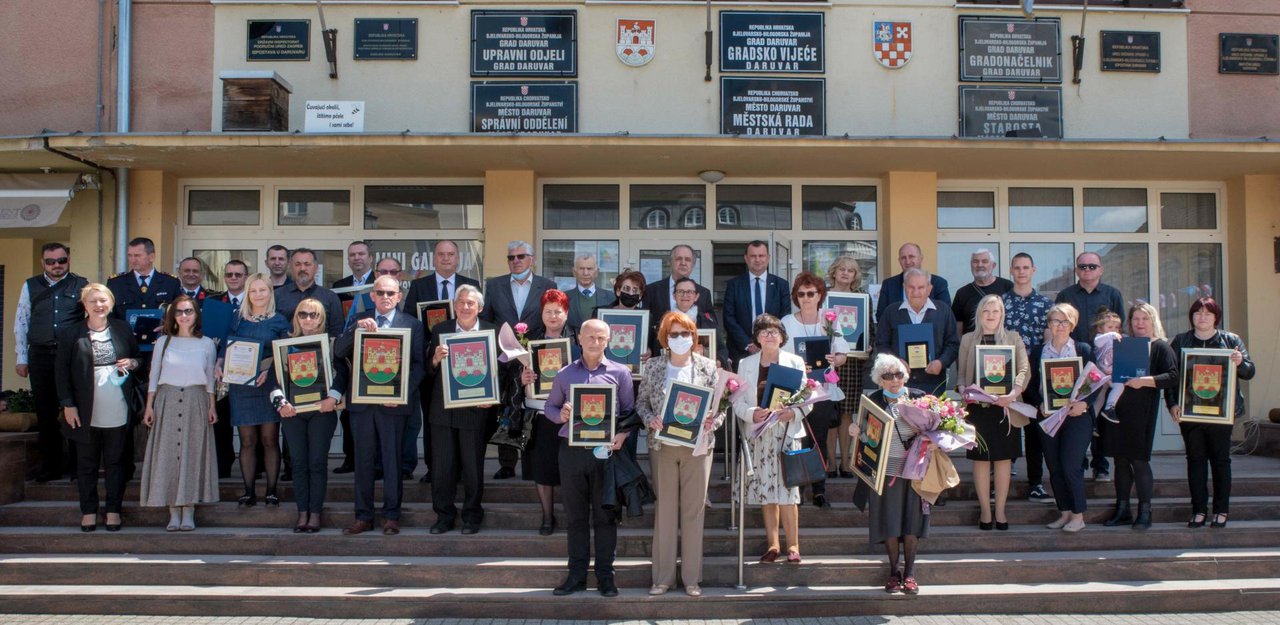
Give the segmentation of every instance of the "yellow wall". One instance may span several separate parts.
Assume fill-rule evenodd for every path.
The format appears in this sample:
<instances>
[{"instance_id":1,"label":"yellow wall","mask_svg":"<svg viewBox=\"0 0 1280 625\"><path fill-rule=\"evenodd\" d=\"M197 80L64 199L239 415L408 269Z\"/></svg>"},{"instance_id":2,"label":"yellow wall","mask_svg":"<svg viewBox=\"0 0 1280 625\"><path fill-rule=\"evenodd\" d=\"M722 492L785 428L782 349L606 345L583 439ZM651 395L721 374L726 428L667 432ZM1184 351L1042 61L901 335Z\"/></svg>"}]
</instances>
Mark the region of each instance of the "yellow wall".
<instances>
[{"instance_id":1,"label":"yellow wall","mask_svg":"<svg viewBox=\"0 0 1280 625\"><path fill-rule=\"evenodd\" d=\"M518 171L487 171L485 177L484 204L485 208L484 223L485 256L484 261L485 278L507 273L506 248L508 241L523 240L536 247L535 236L536 177L533 171L522 170Z\"/></svg>"},{"instance_id":2,"label":"yellow wall","mask_svg":"<svg viewBox=\"0 0 1280 625\"><path fill-rule=\"evenodd\" d=\"M27 381L17 376L14 370L16 359L13 331L17 303L24 281L35 273L32 269L34 256L39 245L32 239L5 239L0 247L0 264L5 267L4 301L4 357L3 388L10 390L18 388L29 388Z\"/></svg>"},{"instance_id":3,"label":"yellow wall","mask_svg":"<svg viewBox=\"0 0 1280 625\"><path fill-rule=\"evenodd\" d=\"M1258 374L1248 388L1249 418L1266 420L1269 409L1280 408L1280 388L1270 382L1280 366L1280 326L1276 320L1276 311L1280 309L1280 276L1275 269L1274 241L1280 234L1280 176L1246 176L1230 180L1228 187L1228 254L1230 295L1228 311L1230 329L1242 335L1258 370Z\"/></svg>"},{"instance_id":4,"label":"yellow wall","mask_svg":"<svg viewBox=\"0 0 1280 625\"><path fill-rule=\"evenodd\" d=\"M178 215L177 214L178 190L177 178L164 172L152 170L136 170L130 172L130 190L128 239L143 236L153 239L156 246L155 267L167 273L174 273Z\"/></svg>"},{"instance_id":5,"label":"yellow wall","mask_svg":"<svg viewBox=\"0 0 1280 625\"><path fill-rule=\"evenodd\" d=\"M924 267L931 272L937 271L937 175L933 172L889 172L882 176L882 185L884 193L881 222L883 233L880 250L880 280L898 274L899 266L897 260L899 247L908 241L919 245L924 256Z\"/></svg>"}]
</instances>

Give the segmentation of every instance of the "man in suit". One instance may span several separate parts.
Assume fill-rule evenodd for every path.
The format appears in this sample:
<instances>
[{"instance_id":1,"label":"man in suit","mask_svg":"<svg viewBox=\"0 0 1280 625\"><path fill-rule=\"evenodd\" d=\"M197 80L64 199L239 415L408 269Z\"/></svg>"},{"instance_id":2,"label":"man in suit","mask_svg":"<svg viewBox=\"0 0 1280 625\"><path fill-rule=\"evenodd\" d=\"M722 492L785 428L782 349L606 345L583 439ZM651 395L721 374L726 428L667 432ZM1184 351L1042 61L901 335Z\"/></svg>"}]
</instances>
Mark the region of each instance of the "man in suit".
<instances>
[{"instance_id":1,"label":"man in suit","mask_svg":"<svg viewBox=\"0 0 1280 625\"><path fill-rule=\"evenodd\" d=\"M786 280L767 271L770 260L769 244L759 239L748 243L744 259L747 265L748 273L730 279L727 283L723 302L724 308L724 324L727 335L726 341L733 363L759 350L752 341L750 333L755 318L761 314L768 313L780 319L790 312L790 288Z\"/></svg>"},{"instance_id":2,"label":"man in suit","mask_svg":"<svg viewBox=\"0 0 1280 625\"><path fill-rule=\"evenodd\" d=\"M460 475L464 490L464 502L461 514L464 534L477 534L483 519L483 463L491 426L496 420L495 405L444 409L444 377L451 375L447 349L441 342L441 335L458 332L481 331L495 332L495 325L480 318L485 306L484 297L475 286L463 285L458 288L454 303L456 318L439 323L433 329L428 351L432 374L437 381L432 385L428 415L429 426L432 430L432 503L437 519L430 529L431 534L446 533L454 528L458 515L455 499Z\"/></svg>"},{"instance_id":3,"label":"man in suit","mask_svg":"<svg viewBox=\"0 0 1280 625\"><path fill-rule=\"evenodd\" d=\"M464 284L479 288L479 282L475 279L456 273L460 261L458 245L451 240L441 240L436 243L433 250L433 273L411 281L404 299L403 310L409 314L417 316L417 303L422 302L445 300L453 301L457 289ZM432 447L430 427L423 427L422 432L423 438L422 443L423 461L426 471L420 479L424 484L432 481L431 467ZM424 379L420 394L424 416L428 409L433 387L437 383L430 370ZM427 327L427 342L432 341L431 328Z\"/></svg>"},{"instance_id":4,"label":"man in suit","mask_svg":"<svg viewBox=\"0 0 1280 625\"><path fill-rule=\"evenodd\" d=\"M670 260L670 274L666 279L655 282L646 286L644 291L643 306L650 311L650 322L655 327L664 314L675 307L675 282L682 278L691 277L695 260L695 252L691 246L680 244L672 248ZM698 284L698 299L696 305L698 310L711 310L713 306L712 296L709 290ZM657 353L657 348L653 346L653 353ZM656 346L656 339L651 343Z\"/></svg>"},{"instance_id":5,"label":"man in suit","mask_svg":"<svg viewBox=\"0 0 1280 625\"><path fill-rule=\"evenodd\" d=\"M336 280L331 285L332 290L372 283L375 277L370 267L371 259L369 245L363 241L354 241L348 245L347 252L348 265L352 273ZM354 444L349 411L343 409L339 416L343 439L343 462L333 471L337 473L351 473L354 469ZM344 312L343 325L344 330L351 315L350 311L356 307L352 304L354 297L351 292L336 294ZM359 295L365 299L363 310L370 310L373 306L372 298L367 294Z\"/></svg>"},{"instance_id":6,"label":"man in suit","mask_svg":"<svg viewBox=\"0 0 1280 625\"><path fill-rule=\"evenodd\" d=\"M181 287L180 293L190 296L197 302L201 302L207 297L221 297L221 292L205 290L202 283L205 277L205 270L203 261L195 257L187 257L178 264L178 275Z\"/></svg>"},{"instance_id":7,"label":"man in suit","mask_svg":"<svg viewBox=\"0 0 1280 625\"><path fill-rule=\"evenodd\" d=\"M230 396L225 396L214 404L219 418L213 426L217 466L219 478L229 478L236 457L233 443L233 431L230 421ZM224 265L223 278L227 291L219 296L220 301L231 304L234 310L238 311L246 296L245 289L249 272L246 262L233 258ZM256 466L266 466L263 461Z\"/></svg>"},{"instance_id":8,"label":"man in suit","mask_svg":"<svg viewBox=\"0 0 1280 625\"><path fill-rule=\"evenodd\" d=\"M929 274L924 270L914 267L905 271L906 300L886 311L881 318L876 336L877 352L893 354L908 363L909 368L912 363L908 354L898 348L899 328L909 324L927 324L932 326L933 347L923 368L911 368L908 386L930 394L940 394L945 390L946 370L958 358L960 341L955 320L949 306L940 305L930 297L932 287Z\"/></svg>"},{"instance_id":9,"label":"man in suit","mask_svg":"<svg viewBox=\"0 0 1280 625\"><path fill-rule=\"evenodd\" d=\"M898 260L902 272L885 280L882 284L878 297L876 312L877 324L885 310L889 309L891 304L900 303L905 299L904 275L909 269L916 268L923 269L923 253L917 244L909 242L901 246L898 253ZM940 276L930 275L931 289L931 299L940 304L945 304L949 309L951 302L951 298L947 281Z\"/></svg>"},{"instance_id":10,"label":"man in suit","mask_svg":"<svg viewBox=\"0 0 1280 625\"><path fill-rule=\"evenodd\" d=\"M540 301L544 292L557 288L552 280L534 274L532 270L535 259L533 248L529 243L522 241L511 241L507 247L507 257L510 273L490 279L486 282L485 293L487 303L480 314L481 319L499 328L505 322L514 329L517 323L526 323L529 334L541 334L544 328L541 315ZM514 469L519 459L519 452L513 448L503 446L498 451L500 469L493 475L494 479L506 479L514 476Z\"/></svg>"},{"instance_id":11,"label":"man in suit","mask_svg":"<svg viewBox=\"0 0 1280 625\"><path fill-rule=\"evenodd\" d=\"M384 476L382 516L384 535L398 535L401 512L402 484L397 477L401 464L401 443L406 421L413 410L411 397L407 404L352 404L350 410L356 448L355 497L355 522L343 531L344 535L356 535L373 529L373 499L375 483L375 458L380 452ZM404 328L410 330L410 360L407 372L401 369L402 383L410 389L416 389L424 374L424 333L421 321L396 309L401 297L398 279L384 275L376 280L373 293L374 310L362 313L334 344L335 366L346 370L341 373L342 379L353 379L351 375L363 375L359 370L352 372L347 359L359 364L360 358L353 358L355 329L373 331L382 328Z\"/></svg>"},{"instance_id":12,"label":"man in suit","mask_svg":"<svg viewBox=\"0 0 1280 625\"><path fill-rule=\"evenodd\" d=\"M608 307L614 305L616 298L610 289L597 287L598 266L596 257L590 253L577 256L574 262L575 287L567 292L569 302L568 325L577 330L584 321L593 317L592 312L598 307Z\"/></svg>"}]
</instances>

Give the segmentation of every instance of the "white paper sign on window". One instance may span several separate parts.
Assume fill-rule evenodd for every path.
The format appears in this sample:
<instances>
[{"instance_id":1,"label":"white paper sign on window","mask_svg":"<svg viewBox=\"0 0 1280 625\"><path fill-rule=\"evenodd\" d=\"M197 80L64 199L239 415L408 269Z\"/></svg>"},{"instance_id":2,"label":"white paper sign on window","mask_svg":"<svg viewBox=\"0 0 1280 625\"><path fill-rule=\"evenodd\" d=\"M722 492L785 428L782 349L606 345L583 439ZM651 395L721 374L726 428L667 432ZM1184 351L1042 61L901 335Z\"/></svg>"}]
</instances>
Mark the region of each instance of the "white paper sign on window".
<instances>
[{"instance_id":1,"label":"white paper sign on window","mask_svg":"<svg viewBox=\"0 0 1280 625\"><path fill-rule=\"evenodd\" d=\"M364 131L365 108L365 101L307 101L305 108L305 122L304 131L308 133L358 133Z\"/></svg>"}]
</instances>

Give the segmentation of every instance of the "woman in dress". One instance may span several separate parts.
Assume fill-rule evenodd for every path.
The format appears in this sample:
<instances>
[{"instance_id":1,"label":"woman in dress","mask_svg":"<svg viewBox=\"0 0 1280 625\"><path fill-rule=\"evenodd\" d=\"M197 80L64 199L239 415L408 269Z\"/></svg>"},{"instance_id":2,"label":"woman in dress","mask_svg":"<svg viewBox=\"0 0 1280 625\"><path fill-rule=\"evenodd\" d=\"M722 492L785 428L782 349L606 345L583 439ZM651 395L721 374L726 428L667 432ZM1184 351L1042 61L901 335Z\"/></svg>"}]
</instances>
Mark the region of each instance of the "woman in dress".
<instances>
[{"instance_id":1,"label":"woman in dress","mask_svg":"<svg viewBox=\"0 0 1280 625\"><path fill-rule=\"evenodd\" d=\"M247 301L232 322L229 337L254 340L260 344L259 373L249 384L231 384L229 391L232 425L237 426L240 442L240 462L245 492L238 500L239 505L250 507L257 503L256 488L257 459L255 448L262 444L267 486L264 500L267 505L279 505L279 499L276 490L280 467L279 426L280 418L272 406L270 393L275 385L272 372L272 360L269 355L272 341L286 337L290 330L290 322L276 311L274 292L269 278L265 274L257 273L249 277L246 288ZM226 346L224 343L217 365L216 375L221 377Z\"/></svg>"},{"instance_id":2,"label":"woman in dress","mask_svg":"<svg viewBox=\"0 0 1280 625\"><path fill-rule=\"evenodd\" d=\"M332 395L326 395L320 402L318 410L299 413L287 400L283 390L275 389L270 394L272 402L281 418L280 424L293 467L293 482L298 518L293 529L294 533L317 533L321 526L321 516L327 491L328 457L331 441L338 423L337 397L347 386L345 380L335 378L331 381ZM290 337L319 336L328 341L326 312L323 304L314 298L307 298L300 302L294 312ZM334 367L333 372L336 377L340 368Z\"/></svg>"},{"instance_id":3,"label":"woman in dress","mask_svg":"<svg viewBox=\"0 0 1280 625\"><path fill-rule=\"evenodd\" d=\"M1082 467L1092 438L1094 417L1085 400L1069 403L1067 417L1056 435L1050 437L1042 428L1037 428L1044 452L1054 496L1061 517L1046 526L1050 529L1077 532L1085 528L1083 514L1088 509ZM1071 339L1071 332L1079 320L1079 312L1071 304L1061 303L1051 307L1047 314L1046 342L1031 364L1038 368L1042 359L1077 357L1082 358L1082 366L1094 361L1091 344Z\"/></svg>"},{"instance_id":4,"label":"woman in dress","mask_svg":"<svg viewBox=\"0 0 1280 625\"><path fill-rule=\"evenodd\" d=\"M1009 526L1005 509L1011 481L1013 461L1021 455L1021 430L1012 426L1007 407L1020 397L1030 376L1030 368L1024 343L1017 332L1004 329L1005 308L1000 295L985 295L978 304L974 331L964 335L961 340L957 365L959 382L962 387L977 384L981 386L982 371L976 368L976 350L979 345L998 345L1014 347L1014 360L1013 383L992 405L972 404L968 406L969 419L974 425L983 443L981 447L968 450L965 456L973 461L973 477L980 509L979 530L1007 530ZM993 514L990 500L986 495L990 490L992 473L995 477L995 509Z\"/></svg>"},{"instance_id":5,"label":"woman in dress","mask_svg":"<svg viewBox=\"0 0 1280 625\"><path fill-rule=\"evenodd\" d=\"M144 507L168 506L170 517L165 531L191 531L195 529L194 505L219 502L217 470L212 426L216 421L214 368L217 349L212 339L201 335L201 309L189 295L177 296L169 305L163 319L164 335L157 340L152 353L148 391L143 423L153 430L148 439L142 472L140 505Z\"/></svg>"},{"instance_id":6,"label":"woman in dress","mask_svg":"<svg viewBox=\"0 0 1280 625\"><path fill-rule=\"evenodd\" d=\"M129 373L138 367L138 347L131 328L125 321L109 317L116 302L111 292L104 284L90 283L81 290L80 297L86 312L86 319L59 333L55 365L57 393L65 414L61 427L64 437L75 443L82 532L93 532L96 528L99 508L98 481L99 466L105 466L106 508L105 529L113 532L121 530L121 513L124 485L123 457L126 439L130 434L131 411L141 407L131 405L127 398L133 394L138 381Z\"/></svg>"},{"instance_id":7,"label":"woman in dress","mask_svg":"<svg viewBox=\"0 0 1280 625\"><path fill-rule=\"evenodd\" d=\"M858 356L849 355L844 364L835 369L839 377L838 385L845 398L836 404L839 420L838 435L829 442L827 450L833 463L828 466L828 477L853 478L848 466L852 459L852 439L849 434L849 427L857 413L866 375L866 370L871 349L874 344L874 315L868 315L869 324L864 329L863 345L867 346L868 355ZM866 293L862 280L862 272L856 260L848 255L841 255L827 269L827 277L829 281L828 293ZM839 453L834 449L838 439Z\"/></svg>"},{"instance_id":8,"label":"woman in dress","mask_svg":"<svg viewBox=\"0 0 1280 625\"><path fill-rule=\"evenodd\" d=\"M800 449L800 441L805 435L803 420L808 409L780 408L776 421L756 437L748 437L753 469L746 485L747 504L761 505L768 548L761 558L762 563L774 563L781 553L778 528L780 521L787 537L787 563L797 564L801 562L798 537L798 506L800 499L799 488L784 485L779 452ZM800 357L782 350L781 346L788 338L781 321L771 315L762 314L753 321L752 341L761 350L739 361L738 373L747 387L755 389L754 393L742 393L733 403L734 415L743 422L741 427L749 428L767 419L772 411L759 407L766 384L770 367L779 366L804 371L804 362Z\"/></svg>"},{"instance_id":9,"label":"woman in dress","mask_svg":"<svg viewBox=\"0 0 1280 625\"><path fill-rule=\"evenodd\" d=\"M659 326L658 337L664 353L646 362L636 404L636 411L647 425L649 458L657 497L653 539L651 595L661 595L676 584L677 534L682 562L680 577L689 596L701 596L703 537L707 490L712 466L714 431L723 421L723 415L708 415L701 428L708 446L703 454L694 455L695 448L663 443L654 437L663 426L663 411L669 384L676 381L711 388L717 383L717 363L692 351L697 337L697 327L685 314L672 310L664 315Z\"/></svg>"},{"instance_id":10,"label":"woman in dress","mask_svg":"<svg viewBox=\"0 0 1280 625\"><path fill-rule=\"evenodd\" d=\"M884 544L889 564L889 577L884 587L886 593L918 594L919 587L914 577L914 567L919 539L927 537L930 518L921 498L911 485L911 481L901 478L907 452L916 437L920 432L904 419L899 418L894 421L895 428L888 447L888 464L883 492L877 495L860 482L858 488L868 490L868 532L871 545ZM870 376L879 388L867 397L877 405L897 417L895 406L900 400L922 397L925 392L905 387L910 372L901 360L889 354L878 354L874 362ZM860 435L856 421L846 429L851 438ZM900 552L903 562L899 566Z\"/></svg>"},{"instance_id":11,"label":"woman in dress","mask_svg":"<svg viewBox=\"0 0 1280 625\"><path fill-rule=\"evenodd\" d=\"M797 311L782 318L781 323L788 337L783 346L785 351L798 355L797 338L823 338L829 335L833 322L826 320L820 307L826 295L825 283L812 272L803 272L796 277L790 294ZM826 455L828 431L837 424L836 403L844 400L844 395L837 384L824 382L826 392L830 395L830 399L815 403L806 418L813 437L812 443L822 454ZM847 361L848 342L836 331L830 342L828 361L831 366L838 368ZM812 483L813 505L820 508L829 508L830 504L825 496L825 480ZM823 379L824 371L808 372L816 376L819 381ZM826 465L829 470L834 464L828 459ZM802 357L802 362L807 363L809 359Z\"/></svg>"},{"instance_id":12,"label":"woman in dress","mask_svg":"<svg viewBox=\"0 0 1280 625\"><path fill-rule=\"evenodd\" d=\"M1101 418L1098 423L1104 454L1115 459L1114 483L1116 495L1116 509L1111 519L1104 522L1104 526L1110 527L1130 524L1135 531L1149 529L1151 525L1151 502L1153 494L1153 477L1150 461L1159 411L1161 393L1177 387L1177 364L1173 349L1169 345L1155 307L1145 302L1130 308L1128 322L1130 336L1150 339L1149 375L1133 378L1124 383L1125 389L1114 406L1116 423ZM1136 485L1139 512L1135 519L1130 510L1130 490Z\"/></svg>"},{"instance_id":13,"label":"woman in dress","mask_svg":"<svg viewBox=\"0 0 1280 625\"><path fill-rule=\"evenodd\" d=\"M1176 391L1165 396L1172 416L1179 424L1185 445L1192 514L1188 527L1196 528L1204 526L1208 511L1208 469L1212 469L1213 491L1213 516L1211 527L1218 528L1225 527L1228 519L1231 484L1230 452L1232 425L1183 422L1179 399ZM1214 298L1205 297L1194 302L1188 310L1192 329L1175 337L1170 345L1180 368L1183 349L1222 349L1233 350L1231 357L1236 366L1236 375L1239 380L1250 380L1255 376L1256 368L1241 338L1236 334L1220 329L1222 321L1222 308ZM1241 383L1237 383L1234 413L1237 418L1243 417L1246 410ZM1184 371L1180 371L1180 377L1188 374Z\"/></svg>"}]
</instances>

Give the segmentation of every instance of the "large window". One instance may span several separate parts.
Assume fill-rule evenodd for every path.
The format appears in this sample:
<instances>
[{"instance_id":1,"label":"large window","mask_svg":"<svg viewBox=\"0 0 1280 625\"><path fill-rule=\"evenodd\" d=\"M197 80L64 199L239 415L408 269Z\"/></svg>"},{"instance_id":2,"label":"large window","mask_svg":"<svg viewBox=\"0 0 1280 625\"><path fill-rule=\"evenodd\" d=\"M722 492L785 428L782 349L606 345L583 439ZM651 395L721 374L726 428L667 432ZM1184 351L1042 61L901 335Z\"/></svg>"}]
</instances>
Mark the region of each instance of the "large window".
<instances>
[{"instance_id":1,"label":"large window","mask_svg":"<svg viewBox=\"0 0 1280 625\"><path fill-rule=\"evenodd\" d=\"M942 229L974 229L993 228L995 224L995 194L991 192L977 191L939 191L937 195L938 227Z\"/></svg>"},{"instance_id":2,"label":"large window","mask_svg":"<svg viewBox=\"0 0 1280 625\"><path fill-rule=\"evenodd\" d=\"M706 185L644 185L632 184L630 188L630 199L629 208L631 228L637 230L687 229L701 230L706 228Z\"/></svg>"},{"instance_id":3,"label":"large window","mask_svg":"<svg viewBox=\"0 0 1280 625\"><path fill-rule=\"evenodd\" d=\"M877 227L877 191L875 186L829 186L807 185L802 188L802 227L806 230L831 230L874 231Z\"/></svg>"},{"instance_id":4,"label":"large window","mask_svg":"<svg viewBox=\"0 0 1280 625\"><path fill-rule=\"evenodd\" d=\"M543 190L543 228L548 229L605 229L616 230L619 226L619 185L544 185Z\"/></svg>"},{"instance_id":5,"label":"large window","mask_svg":"<svg viewBox=\"0 0 1280 625\"><path fill-rule=\"evenodd\" d=\"M595 256L598 273L595 283L597 287L612 291L614 278L620 273L620 248L618 240L544 240L540 274L555 281L559 290L566 291L575 287L574 262L580 256L588 254Z\"/></svg>"},{"instance_id":6,"label":"large window","mask_svg":"<svg viewBox=\"0 0 1280 625\"><path fill-rule=\"evenodd\" d=\"M225 225L245 225L256 226L260 224L261 206L261 191L257 189L190 189L187 197L188 224L193 226L202 225L220 226Z\"/></svg>"},{"instance_id":7,"label":"large window","mask_svg":"<svg viewBox=\"0 0 1280 625\"><path fill-rule=\"evenodd\" d=\"M718 229L777 230L791 230L792 211L791 187L783 185L719 185L717 189Z\"/></svg>"},{"instance_id":8,"label":"large window","mask_svg":"<svg viewBox=\"0 0 1280 625\"><path fill-rule=\"evenodd\" d=\"M305 190L279 190L278 195L278 226L348 226L351 222L351 192L347 190L330 190L309 189Z\"/></svg>"},{"instance_id":9,"label":"large window","mask_svg":"<svg viewBox=\"0 0 1280 625\"><path fill-rule=\"evenodd\" d=\"M366 186L365 191L364 214L363 221L365 230L443 230L477 229L483 227L484 186Z\"/></svg>"}]
</instances>

